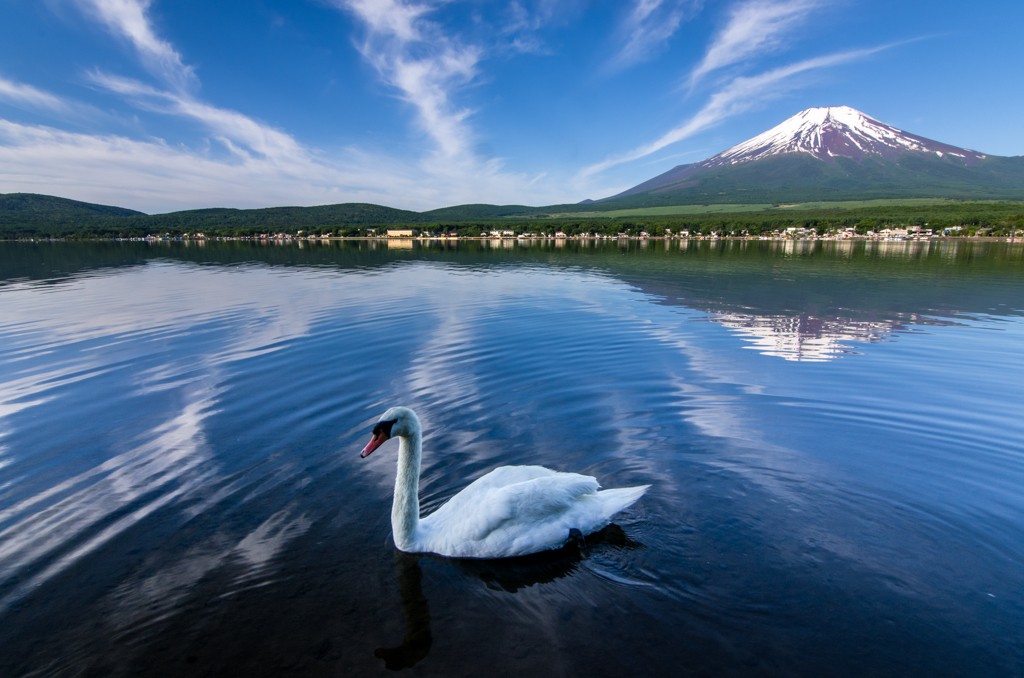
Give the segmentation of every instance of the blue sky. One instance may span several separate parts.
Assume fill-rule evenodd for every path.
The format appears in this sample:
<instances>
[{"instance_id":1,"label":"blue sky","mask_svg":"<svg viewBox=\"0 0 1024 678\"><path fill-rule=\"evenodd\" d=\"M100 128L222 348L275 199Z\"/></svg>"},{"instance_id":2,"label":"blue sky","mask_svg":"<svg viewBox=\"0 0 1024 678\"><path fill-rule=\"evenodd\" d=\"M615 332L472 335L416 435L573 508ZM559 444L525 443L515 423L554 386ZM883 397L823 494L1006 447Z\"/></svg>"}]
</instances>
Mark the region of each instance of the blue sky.
<instances>
[{"instance_id":1,"label":"blue sky","mask_svg":"<svg viewBox=\"0 0 1024 678\"><path fill-rule=\"evenodd\" d=\"M807 107L844 104L914 134L996 155L1024 155L1024 2L825 0L636 0L616 2L559 1L241 0L0 0L0 192L35 192L128 207L151 213L214 206L247 207L367 202L419 210L469 202L548 204L609 196L680 164L698 161L764 131Z\"/></svg>"}]
</instances>

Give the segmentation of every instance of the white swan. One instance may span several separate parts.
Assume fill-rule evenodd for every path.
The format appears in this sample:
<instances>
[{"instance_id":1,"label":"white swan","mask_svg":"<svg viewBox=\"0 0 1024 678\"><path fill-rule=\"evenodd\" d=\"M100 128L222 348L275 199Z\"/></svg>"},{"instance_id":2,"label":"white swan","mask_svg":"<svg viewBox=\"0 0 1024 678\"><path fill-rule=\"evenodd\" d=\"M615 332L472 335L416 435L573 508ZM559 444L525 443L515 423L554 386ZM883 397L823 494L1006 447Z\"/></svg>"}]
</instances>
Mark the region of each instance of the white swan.
<instances>
[{"instance_id":1,"label":"white swan","mask_svg":"<svg viewBox=\"0 0 1024 678\"><path fill-rule=\"evenodd\" d=\"M559 472L538 466L508 466L497 468L472 483L427 517L420 520L418 492L421 458L421 426L414 412L406 407L394 407L385 412L373 429L373 437L361 453L363 459L391 437L399 437L398 467L392 512L392 526L395 546L405 552L428 552L450 557L499 558L525 555L562 547L570 538L571 529L587 535L608 525L613 515L631 505L644 494L649 485L600 491L595 477Z\"/></svg>"}]
</instances>

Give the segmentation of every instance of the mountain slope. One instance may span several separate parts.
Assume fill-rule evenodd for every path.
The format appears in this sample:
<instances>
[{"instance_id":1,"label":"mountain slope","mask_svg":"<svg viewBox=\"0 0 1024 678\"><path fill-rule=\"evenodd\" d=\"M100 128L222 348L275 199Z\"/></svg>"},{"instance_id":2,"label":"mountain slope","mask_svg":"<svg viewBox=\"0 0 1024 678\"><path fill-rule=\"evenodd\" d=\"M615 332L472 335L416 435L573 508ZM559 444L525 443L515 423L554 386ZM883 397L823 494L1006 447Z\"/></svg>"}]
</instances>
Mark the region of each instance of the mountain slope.
<instances>
[{"instance_id":1,"label":"mountain slope","mask_svg":"<svg viewBox=\"0 0 1024 678\"><path fill-rule=\"evenodd\" d=\"M714 202L763 202L913 197L934 197L976 199L1024 199L1024 157L1007 158L987 155L914 135L884 124L849 107L809 108L764 133L698 163L678 166L633 188L598 202L646 206Z\"/></svg>"},{"instance_id":2,"label":"mountain slope","mask_svg":"<svg viewBox=\"0 0 1024 678\"><path fill-rule=\"evenodd\" d=\"M11 221L19 222L40 220L76 222L85 219L92 219L109 217L144 216L144 213L125 208L88 203L69 199L45 195L26 193L12 193L10 194L0 194L0 223Z\"/></svg>"}]
</instances>

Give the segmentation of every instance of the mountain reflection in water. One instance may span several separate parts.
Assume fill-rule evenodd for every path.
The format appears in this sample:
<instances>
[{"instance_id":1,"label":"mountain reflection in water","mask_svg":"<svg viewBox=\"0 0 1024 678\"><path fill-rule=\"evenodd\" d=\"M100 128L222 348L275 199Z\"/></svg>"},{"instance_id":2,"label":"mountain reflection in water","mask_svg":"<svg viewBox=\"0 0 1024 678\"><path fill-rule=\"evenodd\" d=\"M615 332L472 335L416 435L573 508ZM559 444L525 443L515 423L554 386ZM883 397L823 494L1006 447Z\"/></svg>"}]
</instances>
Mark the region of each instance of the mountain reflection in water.
<instances>
[{"instance_id":1,"label":"mountain reflection in water","mask_svg":"<svg viewBox=\"0 0 1024 678\"><path fill-rule=\"evenodd\" d=\"M855 345L859 343L883 341L897 331L907 331L907 325L900 323L859 321L842 317L822 318L808 315L788 316L763 316L729 313L710 316L709 321L720 323L751 344L748 348L756 349L763 355L776 356L788 360L818 362L837 358L844 354L856 354Z\"/></svg>"}]
</instances>

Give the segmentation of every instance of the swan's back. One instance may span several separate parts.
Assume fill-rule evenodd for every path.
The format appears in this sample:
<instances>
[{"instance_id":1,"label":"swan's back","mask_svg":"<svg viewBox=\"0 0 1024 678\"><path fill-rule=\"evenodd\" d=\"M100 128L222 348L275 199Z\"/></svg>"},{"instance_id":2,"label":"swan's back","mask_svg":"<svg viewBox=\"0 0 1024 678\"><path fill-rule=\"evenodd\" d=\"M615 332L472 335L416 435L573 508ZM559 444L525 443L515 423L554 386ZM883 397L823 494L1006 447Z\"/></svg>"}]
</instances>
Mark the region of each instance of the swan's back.
<instances>
[{"instance_id":1,"label":"swan's back","mask_svg":"<svg viewBox=\"0 0 1024 678\"><path fill-rule=\"evenodd\" d=\"M506 466L493 470L464 489L436 511L420 521L417 549L454 557L492 558L524 555L561 547L567 541L571 528L587 535L606 526L614 514L626 508L642 496L648 486L600 491L595 477L559 472L539 466Z\"/></svg>"}]
</instances>

